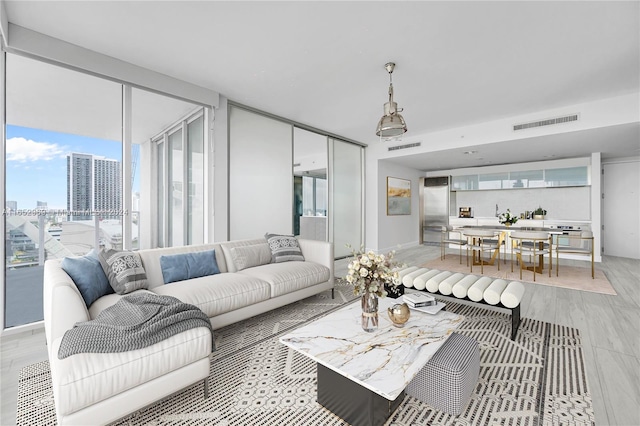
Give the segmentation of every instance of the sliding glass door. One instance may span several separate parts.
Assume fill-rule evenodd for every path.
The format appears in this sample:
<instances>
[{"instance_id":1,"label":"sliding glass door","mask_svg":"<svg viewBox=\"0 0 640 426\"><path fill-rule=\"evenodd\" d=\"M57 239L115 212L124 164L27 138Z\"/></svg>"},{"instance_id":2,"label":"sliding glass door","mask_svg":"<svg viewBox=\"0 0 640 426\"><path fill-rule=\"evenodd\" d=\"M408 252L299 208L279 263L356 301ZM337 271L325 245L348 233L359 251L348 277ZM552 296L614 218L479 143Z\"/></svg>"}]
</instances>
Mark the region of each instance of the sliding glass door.
<instances>
[{"instance_id":1,"label":"sliding glass door","mask_svg":"<svg viewBox=\"0 0 640 426\"><path fill-rule=\"evenodd\" d=\"M233 105L229 112L229 235L230 240L257 238L263 236L266 232L288 234L292 233L292 223L291 214L293 202L293 166L292 125Z\"/></svg>"},{"instance_id":2,"label":"sliding glass door","mask_svg":"<svg viewBox=\"0 0 640 426\"><path fill-rule=\"evenodd\" d=\"M334 254L336 258L349 256L352 249L359 249L364 242L364 148L354 144L331 138L329 155L330 165L329 169L330 195L329 214L330 222L330 239L334 244Z\"/></svg>"},{"instance_id":3,"label":"sliding glass door","mask_svg":"<svg viewBox=\"0 0 640 426\"><path fill-rule=\"evenodd\" d=\"M294 176L294 234L301 238L328 241L328 226L327 222L328 206L327 173L328 151L328 140L327 136L295 127L294 132L293 172Z\"/></svg>"}]
</instances>

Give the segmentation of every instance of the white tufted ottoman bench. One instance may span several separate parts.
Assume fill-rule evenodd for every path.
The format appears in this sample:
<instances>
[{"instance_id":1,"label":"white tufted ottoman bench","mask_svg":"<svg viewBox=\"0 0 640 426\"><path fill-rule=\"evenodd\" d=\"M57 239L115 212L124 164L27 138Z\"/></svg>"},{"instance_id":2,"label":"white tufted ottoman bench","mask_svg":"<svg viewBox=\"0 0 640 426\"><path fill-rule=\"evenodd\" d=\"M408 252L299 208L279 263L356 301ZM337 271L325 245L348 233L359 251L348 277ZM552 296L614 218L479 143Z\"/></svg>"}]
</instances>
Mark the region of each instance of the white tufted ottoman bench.
<instances>
[{"instance_id":1,"label":"white tufted ottoman bench","mask_svg":"<svg viewBox=\"0 0 640 426\"><path fill-rule=\"evenodd\" d=\"M452 415L459 415L467 404L478 380L480 364L480 356L478 344L473 338L456 333L452 333L442 346L409 384L405 390L406 394L410 395L431 406Z\"/></svg>"},{"instance_id":2,"label":"white tufted ottoman bench","mask_svg":"<svg viewBox=\"0 0 640 426\"><path fill-rule=\"evenodd\" d=\"M521 282L515 281L509 282L505 280L485 276L481 277L474 275L411 266L398 271L404 287L428 292L437 295L448 296L481 304L494 306L511 310L512 322L511 340L515 340L520 321L520 303L526 289Z\"/></svg>"}]
</instances>

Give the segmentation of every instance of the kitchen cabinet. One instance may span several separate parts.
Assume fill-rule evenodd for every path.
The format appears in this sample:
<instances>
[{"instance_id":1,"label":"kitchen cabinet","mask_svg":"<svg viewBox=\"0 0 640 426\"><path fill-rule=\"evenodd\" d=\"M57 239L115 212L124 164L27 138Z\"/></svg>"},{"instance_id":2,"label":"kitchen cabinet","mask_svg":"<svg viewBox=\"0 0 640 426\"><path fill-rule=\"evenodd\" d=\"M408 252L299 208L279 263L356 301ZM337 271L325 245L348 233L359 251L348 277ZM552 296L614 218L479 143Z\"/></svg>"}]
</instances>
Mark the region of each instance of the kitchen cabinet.
<instances>
[{"instance_id":1,"label":"kitchen cabinet","mask_svg":"<svg viewBox=\"0 0 640 426\"><path fill-rule=\"evenodd\" d=\"M590 185L588 165L575 167L555 168L532 170L522 170L506 172L452 176L452 191L466 191L527 188L546 188L559 187L586 186Z\"/></svg>"}]
</instances>

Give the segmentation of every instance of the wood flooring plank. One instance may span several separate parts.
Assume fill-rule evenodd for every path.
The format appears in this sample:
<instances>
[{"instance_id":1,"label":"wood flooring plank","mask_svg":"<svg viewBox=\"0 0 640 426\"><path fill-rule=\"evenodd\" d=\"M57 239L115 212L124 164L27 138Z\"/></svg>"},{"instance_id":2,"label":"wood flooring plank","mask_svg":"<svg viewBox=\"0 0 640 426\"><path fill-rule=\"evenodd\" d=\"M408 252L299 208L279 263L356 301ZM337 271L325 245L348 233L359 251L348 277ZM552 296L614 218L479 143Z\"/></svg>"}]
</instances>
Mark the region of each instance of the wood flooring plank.
<instances>
[{"instance_id":1,"label":"wood flooring plank","mask_svg":"<svg viewBox=\"0 0 640 426\"><path fill-rule=\"evenodd\" d=\"M606 398L603 392L600 380L599 369L595 352L588 334L581 331L580 335L582 341L586 375L591 395L596 425L605 425L609 424L609 419L607 409L605 402Z\"/></svg>"},{"instance_id":2,"label":"wood flooring plank","mask_svg":"<svg viewBox=\"0 0 640 426\"><path fill-rule=\"evenodd\" d=\"M577 290L573 290L561 288L556 288L557 304L557 308L554 322L558 324L576 328L582 331L585 330L586 322L584 308L584 302L582 298L582 292Z\"/></svg>"},{"instance_id":3,"label":"wood flooring plank","mask_svg":"<svg viewBox=\"0 0 640 426\"><path fill-rule=\"evenodd\" d=\"M637 356L640 349L639 340L637 334L639 319L638 312L625 308L612 309L605 306L591 305L589 310L589 314L586 318L591 341L594 347L606 349L633 356Z\"/></svg>"},{"instance_id":4,"label":"wood flooring plank","mask_svg":"<svg viewBox=\"0 0 640 426\"><path fill-rule=\"evenodd\" d=\"M531 292L532 296L527 311L527 317L530 318L548 322L554 322L557 302L556 292L558 288L549 286L525 283L526 291Z\"/></svg>"},{"instance_id":5,"label":"wood flooring plank","mask_svg":"<svg viewBox=\"0 0 640 426\"><path fill-rule=\"evenodd\" d=\"M596 347L595 350L603 393L606 397L605 404L607 408L608 420L608 425L640 425L640 362L638 358L613 351Z\"/></svg>"}]
</instances>

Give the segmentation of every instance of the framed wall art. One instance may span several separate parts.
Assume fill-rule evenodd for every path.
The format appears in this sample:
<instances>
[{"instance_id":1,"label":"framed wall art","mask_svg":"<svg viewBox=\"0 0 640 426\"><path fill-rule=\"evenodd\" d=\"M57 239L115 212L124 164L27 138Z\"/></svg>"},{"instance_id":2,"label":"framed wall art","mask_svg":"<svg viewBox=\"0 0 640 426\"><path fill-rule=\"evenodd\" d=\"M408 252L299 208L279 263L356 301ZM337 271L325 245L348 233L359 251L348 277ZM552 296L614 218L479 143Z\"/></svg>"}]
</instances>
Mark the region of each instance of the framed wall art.
<instances>
[{"instance_id":1,"label":"framed wall art","mask_svg":"<svg viewBox=\"0 0 640 426\"><path fill-rule=\"evenodd\" d=\"M411 215L411 181L404 179L391 177L387 177L387 215Z\"/></svg>"}]
</instances>

